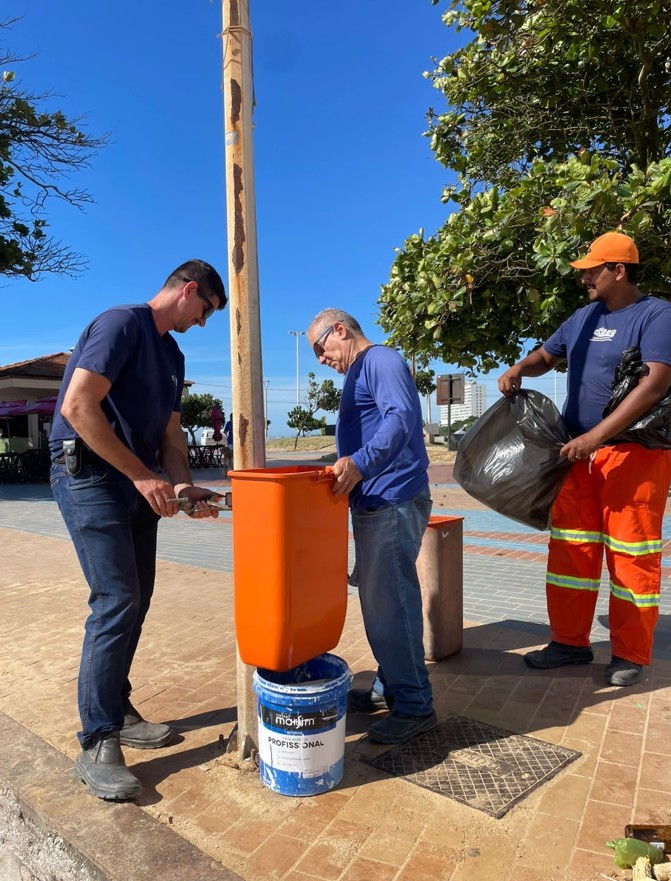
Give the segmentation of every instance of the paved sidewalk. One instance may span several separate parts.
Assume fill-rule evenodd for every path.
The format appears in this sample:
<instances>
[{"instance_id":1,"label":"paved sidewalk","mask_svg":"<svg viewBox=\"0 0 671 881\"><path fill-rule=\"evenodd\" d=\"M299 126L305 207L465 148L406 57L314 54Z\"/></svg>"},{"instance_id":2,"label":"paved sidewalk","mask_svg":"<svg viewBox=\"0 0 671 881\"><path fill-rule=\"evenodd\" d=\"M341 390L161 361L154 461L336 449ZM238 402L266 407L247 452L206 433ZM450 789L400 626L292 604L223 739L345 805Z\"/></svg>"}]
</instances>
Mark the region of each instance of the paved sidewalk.
<instances>
[{"instance_id":1,"label":"paved sidewalk","mask_svg":"<svg viewBox=\"0 0 671 881\"><path fill-rule=\"evenodd\" d=\"M399 778L389 778L360 761L372 748L363 737L367 719L349 716L345 778L335 791L308 799L285 798L262 787L256 773L230 767L222 747L235 722L236 657L232 621L230 519L198 524L181 515L161 524L157 589L134 669L134 699L147 717L172 722L180 735L169 748L151 753L126 750L127 761L145 784L141 805L102 805L60 769L56 793L39 773L34 783L48 803L70 817L82 835L88 830L103 866L115 864L109 838L100 833L101 810L130 831L139 816L192 845L217 866L250 881L549 881L590 881L601 877L622 878L603 842L619 835L629 820L671 822L671 737L670 597L665 597L653 664L642 683L628 690L603 686L603 669L609 658L604 605L594 631L595 664L557 671L528 671L520 654L547 641L543 582L545 538L507 521L496 521L458 489L446 486L447 510L464 514L465 520L465 647L462 654L430 667L438 714L454 713L580 751L582 756L498 820ZM0 729L28 742L34 736L66 764L77 756L76 678L87 593L76 560L46 486L0 486L0 538L3 550L0 609L4 639L0 647L0 712L10 718ZM335 651L349 663L358 685L370 681L373 669L356 595L351 596L343 637ZM138 860L137 873L126 881L158 878L149 849ZM202 474L202 483L218 486L217 475Z\"/></svg>"}]
</instances>

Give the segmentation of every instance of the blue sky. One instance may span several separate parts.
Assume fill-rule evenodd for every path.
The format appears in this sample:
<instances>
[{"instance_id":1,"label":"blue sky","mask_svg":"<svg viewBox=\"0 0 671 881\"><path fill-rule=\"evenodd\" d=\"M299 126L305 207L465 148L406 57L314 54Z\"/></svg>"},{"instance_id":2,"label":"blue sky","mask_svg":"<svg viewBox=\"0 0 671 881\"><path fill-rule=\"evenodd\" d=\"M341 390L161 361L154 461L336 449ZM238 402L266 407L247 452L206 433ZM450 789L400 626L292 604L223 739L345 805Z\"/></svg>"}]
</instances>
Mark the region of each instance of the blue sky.
<instances>
[{"instance_id":1,"label":"blue sky","mask_svg":"<svg viewBox=\"0 0 671 881\"><path fill-rule=\"evenodd\" d=\"M254 141L264 377L267 381L271 435L289 434L285 414L296 398L296 341L289 331L304 329L319 309L335 305L355 314L372 340L383 341L382 331L375 323L380 285L388 279L396 248L421 227L431 234L447 216L439 196L450 176L434 160L424 136L426 108L441 108L440 96L421 74L456 46L457 37L440 22L444 5L432 6L429 0L343 0L338 4L254 0L251 7L254 48L255 122ZM119 2L102 6L81 0L37 4L22 0L4 0L2 18L22 16L2 37L15 53L32 57L13 68L26 89L52 93L48 106L85 119L88 132L109 133L110 143L72 183L87 188L96 202L84 212L53 202L50 211L52 233L88 259L88 269L75 280L46 276L35 284L20 280L4 283L0 359L1 365L72 347L86 322L109 305L149 300L173 267L190 256L209 260L227 278L224 176L221 4L210 0ZM230 409L230 340L228 310L179 338L195 391L215 394ZM303 336L299 340L299 380L304 387L309 369L320 378L339 378L317 364ZM497 398L495 377L484 377L490 404ZM548 377L536 387L553 396L553 379ZM458 365L433 365L440 372L457 372Z\"/></svg>"}]
</instances>

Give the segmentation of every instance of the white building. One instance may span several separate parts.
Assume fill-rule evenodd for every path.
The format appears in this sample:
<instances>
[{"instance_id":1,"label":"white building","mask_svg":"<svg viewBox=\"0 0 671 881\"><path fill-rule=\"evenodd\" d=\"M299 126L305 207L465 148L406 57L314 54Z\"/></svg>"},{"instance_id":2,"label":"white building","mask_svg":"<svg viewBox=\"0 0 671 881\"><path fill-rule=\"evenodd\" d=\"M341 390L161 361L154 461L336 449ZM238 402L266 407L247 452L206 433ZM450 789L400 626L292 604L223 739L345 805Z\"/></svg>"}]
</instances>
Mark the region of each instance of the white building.
<instances>
[{"instance_id":1,"label":"white building","mask_svg":"<svg viewBox=\"0 0 671 881\"><path fill-rule=\"evenodd\" d=\"M486 407L486 387L474 381L468 381L464 383L464 404L452 404L450 408L450 423L453 424L456 422L463 421L473 416L477 418L484 414ZM448 409L447 405L440 406L440 419L441 425L448 425Z\"/></svg>"}]
</instances>

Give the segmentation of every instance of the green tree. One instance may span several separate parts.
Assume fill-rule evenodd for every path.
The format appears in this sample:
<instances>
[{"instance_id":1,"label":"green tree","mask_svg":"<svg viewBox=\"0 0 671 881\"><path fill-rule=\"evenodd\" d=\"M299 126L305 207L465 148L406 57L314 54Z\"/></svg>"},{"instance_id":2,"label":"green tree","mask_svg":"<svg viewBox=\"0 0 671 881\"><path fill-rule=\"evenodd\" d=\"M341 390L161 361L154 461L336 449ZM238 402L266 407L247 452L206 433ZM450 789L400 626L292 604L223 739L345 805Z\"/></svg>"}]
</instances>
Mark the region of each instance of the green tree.
<instances>
[{"instance_id":1,"label":"green tree","mask_svg":"<svg viewBox=\"0 0 671 881\"><path fill-rule=\"evenodd\" d=\"M93 201L85 190L69 187L67 182L74 172L87 167L93 154L104 145L106 137L97 138L83 132L80 118L69 118L61 112L46 109L51 97L46 93L34 93L23 88L13 69L24 61L0 44L0 248L0 275L35 280L45 272L75 276L85 265L85 260L47 232L47 206L54 198L79 208ZM0 36L14 23L14 19L0 21Z\"/></svg>"},{"instance_id":2,"label":"green tree","mask_svg":"<svg viewBox=\"0 0 671 881\"><path fill-rule=\"evenodd\" d=\"M436 390L435 371L429 368L430 357L426 354L418 356L413 354L409 356L405 355L406 359L410 362L412 374L419 394L425 397L429 395Z\"/></svg>"},{"instance_id":3,"label":"green tree","mask_svg":"<svg viewBox=\"0 0 671 881\"><path fill-rule=\"evenodd\" d=\"M293 448L296 449L298 440L300 436L319 429L325 424L325 416L317 420L314 415L317 411L336 412L340 406L341 391L335 387L334 382L329 379L317 384L314 372L309 372L308 377L308 384L305 396L301 405L296 405L288 414L287 426L297 431Z\"/></svg>"},{"instance_id":4,"label":"green tree","mask_svg":"<svg viewBox=\"0 0 671 881\"><path fill-rule=\"evenodd\" d=\"M206 394L187 394L182 399L182 406L181 421L182 427L190 434L190 442L195 445L196 441L195 432L198 428L212 427L212 410L216 404L222 411L222 426L225 421L225 415L222 406L222 401L208 393Z\"/></svg>"},{"instance_id":5,"label":"green tree","mask_svg":"<svg viewBox=\"0 0 671 881\"><path fill-rule=\"evenodd\" d=\"M397 257L380 299L380 322L395 346L476 370L487 370L517 359L526 340L542 340L585 299L569 262L595 237L609 229L620 229L635 237L641 253L643 287L652 292L671 293L671 250L667 244L671 221L671 128L667 111L671 82L671 6L655 1L598 0L588 5L572 0L453 0L443 18L446 25L473 36L462 48L442 59L428 76L447 102L446 113L429 112L431 144L437 159L453 173L456 182L444 190L443 199L455 208L434 236L411 235Z\"/></svg>"}]
</instances>

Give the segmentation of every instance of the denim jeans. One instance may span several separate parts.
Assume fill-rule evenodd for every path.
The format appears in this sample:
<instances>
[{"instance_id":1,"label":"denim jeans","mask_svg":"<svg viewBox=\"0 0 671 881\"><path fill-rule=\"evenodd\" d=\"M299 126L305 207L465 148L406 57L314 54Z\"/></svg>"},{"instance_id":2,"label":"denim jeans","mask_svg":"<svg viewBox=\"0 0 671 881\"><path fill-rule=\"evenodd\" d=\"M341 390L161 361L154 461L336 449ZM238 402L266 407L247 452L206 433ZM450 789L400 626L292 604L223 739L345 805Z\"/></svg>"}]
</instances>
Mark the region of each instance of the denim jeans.
<instances>
[{"instance_id":1,"label":"denim jeans","mask_svg":"<svg viewBox=\"0 0 671 881\"><path fill-rule=\"evenodd\" d=\"M358 584L364 623L369 643L379 666L378 675L386 694L394 697L394 710L407 715L424 715L432 712L432 692L424 659L422 605L416 562L431 509L431 500L428 489L402 504L353 512L352 521L356 552Z\"/></svg>"},{"instance_id":2,"label":"denim jeans","mask_svg":"<svg viewBox=\"0 0 671 881\"><path fill-rule=\"evenodd\" d=\"M86 621L78 684L78 699L82 728L78 735L82 747L88 748L104 735L121 728L128 707L131 688L129 672L152 595L155 577L156 543L158 518L130 480L107 464L86 462L76 477L69 476L64 465L53 465L51 471L52 491L72 539L90 591L89 599L90 613Z\"/></svg>"}]
</instances>

